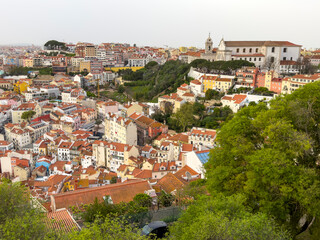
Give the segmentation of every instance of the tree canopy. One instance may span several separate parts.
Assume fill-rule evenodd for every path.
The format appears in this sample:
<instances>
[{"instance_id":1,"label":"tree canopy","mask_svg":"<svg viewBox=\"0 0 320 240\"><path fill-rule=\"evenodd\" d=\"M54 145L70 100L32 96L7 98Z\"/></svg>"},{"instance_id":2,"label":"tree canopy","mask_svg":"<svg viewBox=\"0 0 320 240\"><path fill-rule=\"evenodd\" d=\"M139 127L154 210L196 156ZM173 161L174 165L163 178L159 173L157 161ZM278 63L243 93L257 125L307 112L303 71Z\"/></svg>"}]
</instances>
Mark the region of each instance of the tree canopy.
<instances>
[{"instance_id":1,"label":"tree canopy","mask_svg":"<svg viewBox=\"0 0 320 240\"><path fill-rule=\"evenodd\" d=\"M211 62L204 59L196 59L190 63L190 67L191 66L195 68L201 69L208 72L212 71L222 73L228 73L232 71L243 67L243 66L247 66L254 67L254 63L252 63L248 61L242 60L222 61L215 61Z\"/></svg>"},{"instance_id":2,"label":"tree canopy","mask_svg":"<svg viewBox=\"0 0 320 240\"><path fill-rule=\"evenodd\" d=\"M289 233L278 226L274 220L263 213L251 213L251 211L244 206L245 198L241 195L237 195L226 197L219 195L214 197L202 196L195 204L191 205L178 221L170 227L170 235L169 239L176 240L174 239L185 240L193 239L206 240L220 240L239 239L243 240L247 239L276 240L283 240L290 239Z\"/></svg>"},{"instance_id":3,"label":"tree canopy","mask_svg":"<svg viewBox=\"0 0 320 240\"><path fill-rule=\"evenodd\" d=\"M0 185L0 239L8 240L15 239L43 239L47 233L45 227L43 219L43 214L32 206L31 200L26 188L20 185L20 183L12 183L8 180L3 179Z\"/></svg>"},{"instance_id":4,"label":"tree canopy","mask_svg":"<svg viewBox=\"0 0 320 240\"><path fill-rule=\"evenodd\" d=\"M48 50L67 50L67 46L66 48L65 43L57 41L58 40L49 40L51 41L47 41L44 45Z\"/></svg>"},{"instance_id":5,"label":"tree canopy","mask_svg":"<svg viewBox=\"0 0 320 240\"><path fill-rule=\"evenodd\" d=\"M320 129L318 124L320 120L320 81L312 84L308 84L291 94L284 97L279 97L270 103L270 107L263 103L246 107L237 113L233 119L224 124L217 137L218 147L212 150L210 159L206 165L207 187L212 194L223 194L228 197L237 194L243 194L246 199L244 203L256 212L261 212L272 216L279 224L283 224L294 235L306 229L314 217L320 217L320 185L318 168L320 148Z\"/></svg>"},{"instance_id":6,"label":"tree canopy","mask_svg":"<svg viewBox=\"0 0 320 240\"><path fill-rule=\"evenodd\" d=\"M21 118L21 119L28 120L28 121L37 113L35 111L29 110L30 111L26 111L22 113Z\"/></svg>"}]
</instances>

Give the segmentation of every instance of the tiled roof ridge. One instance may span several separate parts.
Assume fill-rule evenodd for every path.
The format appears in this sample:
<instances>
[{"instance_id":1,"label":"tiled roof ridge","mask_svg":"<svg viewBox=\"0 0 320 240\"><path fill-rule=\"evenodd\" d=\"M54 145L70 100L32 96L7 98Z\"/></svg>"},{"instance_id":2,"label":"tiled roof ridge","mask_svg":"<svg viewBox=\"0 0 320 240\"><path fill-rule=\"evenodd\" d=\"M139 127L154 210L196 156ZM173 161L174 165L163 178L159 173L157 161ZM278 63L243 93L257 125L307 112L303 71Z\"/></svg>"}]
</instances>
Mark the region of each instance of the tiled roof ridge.
<instances>
[{"instance_id":1,"label":"tiled roof ridge","mask_svg":"<svg viewBox=\"0 0 320 240\"><path fill-rule=\"evenodd\" d=\"M116 188L121 185L122 186L130 185L136 183L140 183L147 182L146 180L134 179L127 182L117 183L113 184L109 184L102 186L86 189L81 189L76 191L72 191L68 192L60 193L54 196L56 198L61 196L72 195L78 194L82 192L88 192L97 191L98 187L100 189L108 188L111 189Z\"/></svg>"}]
</instances>

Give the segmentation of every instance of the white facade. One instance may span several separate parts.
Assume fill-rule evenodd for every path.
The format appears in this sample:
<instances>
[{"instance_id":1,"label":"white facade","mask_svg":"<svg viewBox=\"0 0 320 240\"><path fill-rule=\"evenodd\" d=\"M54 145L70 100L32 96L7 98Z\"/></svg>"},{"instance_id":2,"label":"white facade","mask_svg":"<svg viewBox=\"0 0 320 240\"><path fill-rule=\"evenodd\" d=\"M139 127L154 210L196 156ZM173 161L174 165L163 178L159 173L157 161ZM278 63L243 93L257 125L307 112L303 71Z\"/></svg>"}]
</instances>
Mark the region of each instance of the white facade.
<instances>
[{"instance_id":1,"label":"white facade","mask_svg":"<svg viewBox=\"0 0 320 240\"><path fill-rule=\"evenodd\" d=\"M297 61L300 57L301 45L297 45L287 41L225 41L222 39L219 44L216 57L216 60L222 60L226 61L233 60L244 60L249 61L255 63L256 67L269 70L272 69L279 71L280 65L280 61L284 60Z\"/></svg>"},{"instance_id":2,"label":"white facade","mask_svg":"<svg viewBox=\"0 0 320 240\"><path fill-rule=\"evenodd\" d=\"M137 145L137 127L131 120L120 117L112 116L111 118L108 114L107 117L105 121L105 135L106 139L115 142L132 145Z\"/></svg>"}]
</instances>

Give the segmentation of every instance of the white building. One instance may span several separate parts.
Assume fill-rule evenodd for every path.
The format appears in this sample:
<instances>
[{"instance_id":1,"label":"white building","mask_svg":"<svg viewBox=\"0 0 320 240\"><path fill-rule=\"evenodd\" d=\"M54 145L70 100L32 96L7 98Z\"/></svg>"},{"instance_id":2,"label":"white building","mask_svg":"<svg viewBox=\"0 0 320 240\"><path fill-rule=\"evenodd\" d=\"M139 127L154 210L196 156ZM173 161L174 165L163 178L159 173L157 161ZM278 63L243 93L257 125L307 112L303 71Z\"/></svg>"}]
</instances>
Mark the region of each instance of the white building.
<instances>
[{"instance_id":1,"label":"white building","mask_svg":"<svg viewBox=\"0 0 320 240\"><path fill-rule=\"evenodd\" d=\"M254 63L256 67L259 67L263 69L273 69L279 72L280 61L283 60L297 61L300 57L301 46L287 41L226 41L225 42L223 38L218 45L218 49L216 55L216 60L221 60L225 61L232 60L244 60L249 61Z\"/></svg>"},{"instance_id":2,"label":"white building","mask_svg":"<svg viewBox=\"0 0 320 240\"><path fill-rule=\"evenodd\" d=\"M135 123L129 119L123 118L124 117L119 117L113 114L108 114L105 120L105 135L106 139L115 142L123 143L124 144L137 145L137 127Z\"/></svg>"},{"instance_id":3,"label":"white building","mask_svg":"<svg viewBox=\"0 0 320 240\"><path fill-rule=\"evenodd\" d=\"M196 127L193 127L190 132L189 139L188 137L188 141L191 145L192 143L194 147L198 148L201 146L205 146L211 148L215 146L216 132L215 130L208 129Z\"/></svg>"},{"instance_id":4,"label":"white building","mask_svg":"<svg viewBox=\"0 0 320 240\"><path fill-rule=\"evenodd\" d=\"M195 96L204 97L203 89L204 89L202 82L198 80L192 80L190 83L190 89L193 94L195 94Z\"/></svg>"},{"instance_id":5,"label":"white building","mask_svg":"<svg viewBox=\"0 0 320 240\"><path fill-rule=\"evenodd\" d=\"M70 158L70 151L73 143L71 142L61 142L59 146L58 147L58 160L61 161L68 161L72 160Z\"/></svg>"},{"instance_id":6,"label":"white building","mask_svg":"<svg viewBox=\"0 0 320 240\"><path fill-rule=\"evenodd\" d=\"M84 90L80 88L75 88L77 89L64 90L66 91L62 92L62 102L69 103L77 103L80 96L86 97L87 96L85 91Z\"/></svg>"}]
</instances>

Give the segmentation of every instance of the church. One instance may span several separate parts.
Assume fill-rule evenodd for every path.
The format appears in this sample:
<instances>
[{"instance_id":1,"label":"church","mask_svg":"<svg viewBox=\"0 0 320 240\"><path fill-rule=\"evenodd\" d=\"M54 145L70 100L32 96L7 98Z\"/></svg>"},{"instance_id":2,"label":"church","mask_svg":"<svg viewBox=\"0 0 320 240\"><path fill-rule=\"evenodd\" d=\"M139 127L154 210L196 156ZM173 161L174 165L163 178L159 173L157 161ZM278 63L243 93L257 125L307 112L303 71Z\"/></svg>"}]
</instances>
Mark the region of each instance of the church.
<instances>
[{"instance_id":1,"label":"church","mask_svg":"<svg viewBox=\"0 0 320 240\"><path fill-rule=\"evenodd\" d=\"M193 54L193 60L198 59L205 59L209 61L220 61L241 60L245 60L254 63L256 67L258 67L261 69L269 69L271 68L277 71L279 71L281 61L298 61L300 57L301 47L303 46L292 43L288 41L226 41L222 38L217 48L214 47L210 34L205 43L205 50L197 55ZM192 59L188 59L188 63L189 61Z\"/></svg>"}]
</instances>

